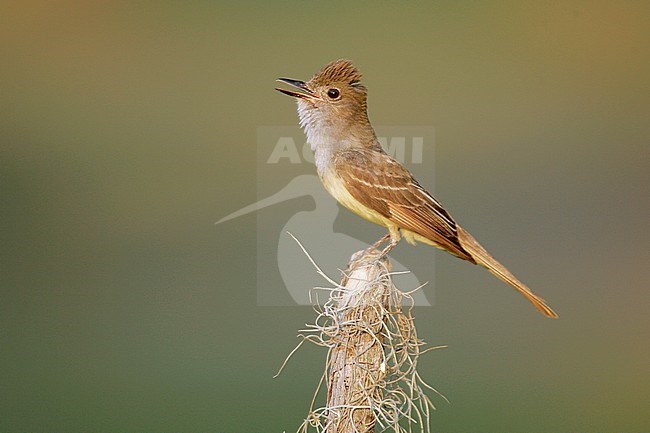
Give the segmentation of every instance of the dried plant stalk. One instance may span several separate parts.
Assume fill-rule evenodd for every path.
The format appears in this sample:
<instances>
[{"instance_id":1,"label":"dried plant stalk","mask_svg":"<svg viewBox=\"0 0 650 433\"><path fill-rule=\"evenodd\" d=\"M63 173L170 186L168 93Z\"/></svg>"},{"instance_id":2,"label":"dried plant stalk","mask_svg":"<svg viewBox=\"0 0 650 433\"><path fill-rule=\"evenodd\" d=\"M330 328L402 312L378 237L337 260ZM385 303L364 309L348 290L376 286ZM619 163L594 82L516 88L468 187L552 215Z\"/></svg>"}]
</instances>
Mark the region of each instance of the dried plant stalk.
<instances>
[{"instance_id":1,"label":"dried plant stalk","mask_svg":"<svg viewBox=\"0 0 650 433\"><path fill-rule=\"evenodd\" d=\"M332 433L355 432L364 433L373 432L376 421L372 406L372 402L382 400L381 385L386 375L382 330L385 312L389 307L390 287L380 276L389 272L389 263L385 258L379 259L372 254L353 256L343 282L345 290L333 307L340 313L339 329L330 339L328 382L327 417L328 431Z\"/></svg>"},{"instance_id":2,"label":"dried plant stalk","mask_svg":"<svg viewBox=\"0 0 650 433\"><path fill-rule=\"evenodd\" d=\"M429 432L429 410L435 408L423 388L436 391L421 379L416 369L424 342L418 339L411 312L413 304L410 294L398 291L392 283L390 263L375 250L363 250L353 255L340 285L327 289L331 295L324 305L314 304L318 315L314 324L308 325L301 337L306 341L330 348L324 378L327 384L327 405L315 409L313 401L309 415L298 431L305 433L313 427L318 433L369 433L390 430L400 433L412 432L414 426L422 433ZM315 401L323 380L313 396ZM324 274L314 262L319 273Z\"/></svg>"}]
</instances>

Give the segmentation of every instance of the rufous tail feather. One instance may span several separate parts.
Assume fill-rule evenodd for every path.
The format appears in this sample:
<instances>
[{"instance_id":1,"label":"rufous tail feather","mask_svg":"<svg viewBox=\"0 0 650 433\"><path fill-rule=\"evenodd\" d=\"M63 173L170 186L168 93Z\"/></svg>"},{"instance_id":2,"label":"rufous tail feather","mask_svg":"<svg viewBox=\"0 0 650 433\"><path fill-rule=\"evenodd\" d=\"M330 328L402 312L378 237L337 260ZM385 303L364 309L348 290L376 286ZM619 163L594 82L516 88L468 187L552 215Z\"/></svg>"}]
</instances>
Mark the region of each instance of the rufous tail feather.
<instances>
[{"instance_id":1,"label":"rufous tail feather","mask_svg":"<svg viewBox=\"0 0 650 433\"><path fill-rule=\"evenodd\" d=\"M457 225L457 230L458 238L463 249L467 251L477 263L481 265L498 278L513 287L522 294L539 310L545 315L552 318L557 318L559 317L545 302L542 298L534 294L526 285L521 282L501 264L496 260L466 231L461 227Z\"/></svg>"}]
</instances>

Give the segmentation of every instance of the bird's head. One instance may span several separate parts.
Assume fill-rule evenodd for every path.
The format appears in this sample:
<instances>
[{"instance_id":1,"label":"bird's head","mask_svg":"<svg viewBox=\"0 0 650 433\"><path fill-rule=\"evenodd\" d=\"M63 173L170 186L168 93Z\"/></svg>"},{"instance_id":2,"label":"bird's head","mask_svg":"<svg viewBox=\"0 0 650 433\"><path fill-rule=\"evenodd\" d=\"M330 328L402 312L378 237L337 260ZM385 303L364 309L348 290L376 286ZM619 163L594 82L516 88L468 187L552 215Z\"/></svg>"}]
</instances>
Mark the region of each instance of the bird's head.
<instances>
[{"instance_id":1,"label":"bird's head","mask_svg":"<svg viewBox=\"0 0 650 433\"><path fill-rule=\"evenodd\" d=\"M366 103L367 89L360 82L362 73L348 60L337 60L328 64L306 82L292 79L280 78L276 80L286 84L300 91L275 88L280 92L296 98L301 125L305 130L308 140L316 147L334 142L342 142L364 140L374 140L374 134L368 120Z\"/></svg>"}]
</instances>

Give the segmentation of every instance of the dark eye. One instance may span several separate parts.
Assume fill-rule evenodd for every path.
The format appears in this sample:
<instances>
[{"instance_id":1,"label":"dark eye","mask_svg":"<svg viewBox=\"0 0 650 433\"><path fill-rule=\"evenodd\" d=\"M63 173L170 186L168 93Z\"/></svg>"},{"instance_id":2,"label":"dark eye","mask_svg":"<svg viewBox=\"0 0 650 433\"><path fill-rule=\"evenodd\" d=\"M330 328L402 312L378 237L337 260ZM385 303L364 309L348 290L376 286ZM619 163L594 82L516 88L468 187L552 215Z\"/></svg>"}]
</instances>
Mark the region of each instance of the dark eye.
<instances>
[{"instance_id":1,"label":"dark eye","mask_svg":"<svg viewBox=\"0 0 650 433\"><path fill-rule=\"evenodd\" d=\"M332 88L327 91L327 93L328 97L332 99L337 99L340 95L340 94L339 90L335 88Z\"/></svg>"}]
</instances>

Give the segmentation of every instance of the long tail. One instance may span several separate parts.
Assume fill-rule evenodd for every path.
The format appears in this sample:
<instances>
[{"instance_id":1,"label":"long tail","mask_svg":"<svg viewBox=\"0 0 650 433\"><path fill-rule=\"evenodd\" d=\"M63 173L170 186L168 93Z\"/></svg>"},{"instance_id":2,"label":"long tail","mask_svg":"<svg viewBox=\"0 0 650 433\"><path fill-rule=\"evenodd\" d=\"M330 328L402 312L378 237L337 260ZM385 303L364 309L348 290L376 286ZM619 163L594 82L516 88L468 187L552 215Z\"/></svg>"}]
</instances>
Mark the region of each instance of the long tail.
<instances>
[{"instance_id":1,"label":"long tail","mask_svg":"<svg viewBox=\"0 0 650 433\"><path fill-rule=\"evenodd\" d=\"M458 238L463 249L467 251L477 263L485 267L490 272L501 280L510 285L522 294L539 310L545 315L552 318L560 317L546 304L544 300L533 293L526 285L521 282L502 265L497 261L466 231L461 227L457 225Z\"/></svg>"}]
</instances>

